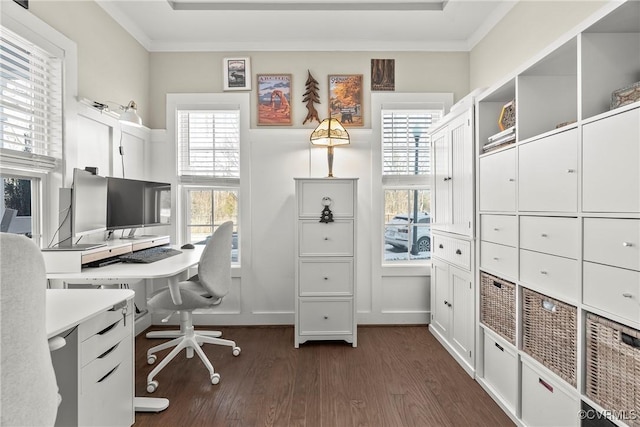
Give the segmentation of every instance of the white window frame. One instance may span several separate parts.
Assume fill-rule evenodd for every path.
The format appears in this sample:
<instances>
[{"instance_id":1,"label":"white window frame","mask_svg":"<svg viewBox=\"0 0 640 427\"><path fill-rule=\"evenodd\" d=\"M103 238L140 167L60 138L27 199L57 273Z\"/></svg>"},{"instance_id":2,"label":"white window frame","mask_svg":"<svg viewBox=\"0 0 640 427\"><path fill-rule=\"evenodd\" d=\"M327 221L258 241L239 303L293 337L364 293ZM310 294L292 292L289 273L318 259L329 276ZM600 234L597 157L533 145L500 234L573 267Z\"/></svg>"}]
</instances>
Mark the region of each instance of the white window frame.
<instances>
[{"instance_id":1,"label":"white window frame","mask_svg":"<svg viewBox=\"0 0 640 427\"><path fill-rule=\"evenodd\" d=\"M453 104L453 93L371 93L372 148L372 170L377 172L372 181L373 232L372 237L372 256L374 269L379 269L380 276L417 275L429 275L431 261L396 261L389 263L384 263L384 193L385 189L413 188L420 189L431 189L431 176L425 177L410 183L413 178L408 179L407 183L394 181L390 179L384 184L382 174L382 111L395 109L400 110L420 110L443 109L443 115L447 113Z\"/></svg>"},{"instance_id":2,"label":"white window frame","mask_svg":"<svg viewBox=\"0 0 640 427\"><path fill-rule=\"evenodd\" d=\"M29 166L6 165L0 171L1 175L30 178L36 182L32 187L32 233L36 244L46 245L54 235L59 224L58 207L58 191L63 185L66 170L72 170L75 157L70 155L69 142L75 143L76 134L75 129L77 111L76 106L78 73L77 72L77 44L30 12L14 2L3 2L1 10L1 25L38 46L50 51L57 51L63 56L62 135L62 162L52 170L47 173Z\"/></svg>"},{"instance_id":3,"label":"white window frame","mask_svg":"<svg viewBox=\"0 0 640 427\"><path fill-rule=\"evenodd\" d=\"M250 93L189 93L187 94L167 94L167 134L173 140L176 172L173 184L178 191L172 192L172 216L177 219L176 229L177 241L183 242L187 234L186 219L188 206L186 206L186 192L188 188L200 187L212 189L221 188L236 188L239 194L237 231L241 240L238 244L239 248L243 248L242 257L238 264L234 264L234 268L240 268L240 264L245 265L249 264L250 251L245 249L242 243L250 241L247 237L250 232L250 220L248 216L250 211L250 169L249 165L250 157L249 129L250 115ZM239 110L240 114L240 179L237 185L226 178L221 178L217 183L215 179L206 178L201 181L192 178L182 183L177 175L178 167L178 145L177 112L184 109L205 110L209 109L226 110Z\"/></svg>"}]
</instances>

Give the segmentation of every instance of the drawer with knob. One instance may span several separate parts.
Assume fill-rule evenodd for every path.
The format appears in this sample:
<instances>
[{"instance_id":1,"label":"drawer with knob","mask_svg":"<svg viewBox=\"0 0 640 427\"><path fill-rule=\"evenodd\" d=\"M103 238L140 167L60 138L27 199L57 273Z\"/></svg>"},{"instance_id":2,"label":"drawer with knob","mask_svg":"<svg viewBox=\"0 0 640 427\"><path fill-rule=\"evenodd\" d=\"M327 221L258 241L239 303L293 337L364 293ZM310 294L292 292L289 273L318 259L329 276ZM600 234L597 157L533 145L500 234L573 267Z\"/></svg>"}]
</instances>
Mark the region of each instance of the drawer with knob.
<instances>
[{"instance_id":1,"label":"drawer with knob","mask_svg":"<svg viewBox=\"0 0 640 427\"><path fill-rule=\"evenodd\" d=\"M621 317L634 323L634 327L640 328L640 272L619 268L588 262L583 262L583 303Z\"/></svg>"},{"instance_id":2,"label":"drawer with knob","mask_svg":"<svg viewBox=\"0 0 640 427\"><path fill-rule=\"evenodd\" d=\"M640 219L589 218L584 218L584 260L640 271Z\"/></svg>"},{"instance_id":3,"label":"drawer with knob","mask_svg":"<svg viewBox=\"0 0 640 427\"><path fill-rule=\"evenodd\" d=\"M354 225L353 220L338 220L328 223L321 223L316 220L301 220L299 223L299 256L353 256L354 250Z\"/></svg>"},{"instance_id":4,"label":"drawer with knob","mask_svg":"<svg viewBox=\"0 0 640 427\"><path fill-rule=\"evenodd\" d=\"M471 250L471 246L469 241L436 234L432 234L432 256L442 259L465 269L470 270Z\"/></svg>"},{"instance_id":5,"label":"drawer with knob","mask_svg":"<svg viewBox=\"0 0 640 427\"><path fill-rule=\"evenodd\" d=\"M353 291L353 258L337 259L329 261L325 259L311 259L301 258L299 262L298 274L299 284L299 296L346 295L352 295Z\"/></svg>"},{"instance_id":6,"label":"drawer with knob","mask_svg":"<svg viewBox=\"0 0 640 427\"><path fill-rule=\"evenodd\" d=\"M512 247L483 241L480 244L480 264L481 268L503 277L515 279L517 276L518 257L516 248Z\"/></svg>"},{"instance_id":7,"label":"drawer with knob","mask_svg":"<svg viewBox=\"0 0 640 427\"><path fill-rule=\"evenodd\" d=\"M309 180L301 180L299 184L298 213L299 217L306 217L319 218L321 212L327 203L335 218L353 217L355 210L354 203L356 199L355 194L355 182L351 179L343 179L335 178L329 181L325 179L321 180L307 179Z\"/></svg>"},{"instance_id":8,"label":"drawer with knob","mask_svg":"<svg viewBox=\"0 0 640 427\"><path fill-rule=\"evenodd\" d=\"M320 335L348 335L353 333L353 319L352 300L349 298L301 298L299 302L300 306L299 314L300 336L309 335L317 336Z\"/></svg>"},{"instance_id":9,"label":"drawer with knob","mask_svg":"<svg viewBox=\"0 0 640 427\"><path fill-rule=\"evenodd\" d=\"M577 259L579 252L579 240L580 230L578 218L568 217L522 216L520 219L520 247L524 249L556 255L574 259Z\"/></svg>"},{"instance_id":10,"label":"drawer with knob","mask_svg":"<svg viewBox=\"0 0 640 427\"><path fill-rule=\"evenodd\" d=\"M576 260L525 250L520 250L520 280L526 283L530 288L553 297L561 299L569 299L574 302L579 301L580 297L579 264Z\"/></svg>"},{"instance_id":11,"label":"drawer with knob","mask_svg":"<svg viewBox=\"0 0 640 427\"><path fill-rule=\"evenodd\" d=\"M486 214L480 216L480 236L481 240L514 247L517 245L518 231L518 224L516 216L512 215L490 215Z\"/></svg>"}]
</instances>

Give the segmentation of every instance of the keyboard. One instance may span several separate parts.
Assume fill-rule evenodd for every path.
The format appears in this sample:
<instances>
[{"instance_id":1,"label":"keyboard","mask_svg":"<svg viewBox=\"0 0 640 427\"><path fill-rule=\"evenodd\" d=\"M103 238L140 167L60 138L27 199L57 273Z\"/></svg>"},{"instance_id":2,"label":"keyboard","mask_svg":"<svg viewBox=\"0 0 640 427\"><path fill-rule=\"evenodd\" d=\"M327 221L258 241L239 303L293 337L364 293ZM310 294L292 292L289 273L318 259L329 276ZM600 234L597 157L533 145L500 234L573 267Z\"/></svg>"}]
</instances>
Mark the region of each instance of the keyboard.
<instances>
[{"instance_id":1,"label":"keyboard","mask_svg":"<svg viewBox=\"0 0 640 427\"><path fill-rule=\"evenodd\" d=\"M128 263L151 263L177 255L183 252L182 251L166 247L155 247L141 250L128 254L122 255L118 258L123 262Z\"/></svg>"}]
</instances>

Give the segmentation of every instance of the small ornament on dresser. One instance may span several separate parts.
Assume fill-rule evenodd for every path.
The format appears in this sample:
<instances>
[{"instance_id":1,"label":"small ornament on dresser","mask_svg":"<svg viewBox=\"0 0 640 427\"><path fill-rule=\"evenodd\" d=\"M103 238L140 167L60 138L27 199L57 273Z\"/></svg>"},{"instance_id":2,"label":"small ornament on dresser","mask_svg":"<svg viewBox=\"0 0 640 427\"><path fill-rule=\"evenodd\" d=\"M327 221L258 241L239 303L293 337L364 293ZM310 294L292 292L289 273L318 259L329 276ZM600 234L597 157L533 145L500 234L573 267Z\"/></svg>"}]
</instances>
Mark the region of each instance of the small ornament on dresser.
<instances>
[{"instance_id":1,"label":"small ornament on dresser","mask_svg":"<svg viewBox=\"0 0 640 427\"><path fill-rule=\"evenodd\" d=\"M323 197L322 202L322 204L324 207L321 214L320 222L323 223L327 223L334 222L333 215L333 214L329 207L330 206L332 201L330 197Z\"/></svg>"},{"instance_id":2,"label":"small ornament on dresser","mask_svg":"<svg viewBox=\"0 0 640 427\"><path fill-rule=\"evenodd\" d=\"M633 103L640 100L640 80L630 85L616 90L612 92L611 99L611 103L610 107L612 110L623 106L629 104Z\"/></svg>"}]
</instances>

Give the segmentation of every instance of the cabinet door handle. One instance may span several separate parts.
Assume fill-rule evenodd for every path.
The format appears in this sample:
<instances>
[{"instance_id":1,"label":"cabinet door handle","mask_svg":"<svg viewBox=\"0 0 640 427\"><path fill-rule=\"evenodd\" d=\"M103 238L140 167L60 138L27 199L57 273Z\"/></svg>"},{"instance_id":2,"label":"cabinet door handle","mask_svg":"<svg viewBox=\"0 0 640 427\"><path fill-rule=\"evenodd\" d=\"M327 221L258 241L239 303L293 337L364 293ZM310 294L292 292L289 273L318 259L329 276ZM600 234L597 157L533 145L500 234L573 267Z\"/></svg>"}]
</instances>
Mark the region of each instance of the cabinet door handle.
<instances>
[{"instance_id":1,"label":"cabinet door handle","mask_svg":"<svg viewBox=\"0 0 640 427\"><path fill-rule=\"evenodd\" d=\"M544 270L542 270L541 269L540 274L544 275L548 275L548 272Z\"/></svg>"},{"instance_id":2,"label":"cabinet door handle","mask_svg":"<svg viewBox=\"0 0 640 427\"><path fill-rule=\"evenodd\" d=\"M448 181L452 179L451 177L447 177L443 178L443 181Z\"/></svg>"},{"instance_id":3,"label":"cabinet door handle","mask_svg":"<svg viewBox=\"0 0 640 427\"><path fill-rule=\"evenodd\" d=\"M624 242L622 243L623 247L632 247L633 245L633 243L629 242Z\"/></svg>"},{"instance_id":4,"label":"cabinet door handle","mask_svg":"<svg viewBox=\"0 0 640 427\"><path fill-rule=\"evenodd\" d=\"M461 255L462 253L460 249L457 249L455 253L458 255Z\"/></svg>"},{"instance_id":5,"label":"cabinet door handle","mask_svg":"<svg viewBox=\"0 0 640 427\"><path fill-rule=\"evenodd\" d=\"M328 279L328 277L324 277L324 280L327 281Z\"/></svg>"},{"instance_id":6,"label":"cabinet door handle","mask_svg":"<svg viewBox=\"0 0 640 427\"><path fill-rule=\"evenodd\" d=\"M541 237L545 237L544 238L548 237L548 234L546 233L541 233Z\"/></svg>"},{"instance_id":7,"label":"cabinet door handle","mask_svg":"<svg viewBox=\"0 0 640 427\"><path fill-rule=\"evenodd\" d=\"M515 178L509 178L509 180L507 181L511 182L515 182Z\"/></svg>"},{"instance_id":8,"label":"cabinet door handle","mask_svg":"<svg viewBox=\"0 0 640 427\"><path fill-rule=\"evenodd\" d=\"M575 173L575 169L567 169L567 173Z\"/></svg>"},{"instance_id":9,"label":"cabinet door handle","mask_svg":"<svg viewBox=\"0 0 640 427\"><path fill-rule=\"evenodd\" d=\"M498 228L493 228L494 231L497 232L501 229Z\"/></svg>"},{"instance_id":10,"label":"cabinet door handle","mask_svg":"<svg viewBox=\"0 0 640 427\"><path fill-rule=\"evenodd\" d=\"M494 262L495 261L499 261L499 258L497 257L493 257Z\"/></svg>"},{"instance_id":11,"label":"cabinet door handle","mask_svg":"<svg viewBox=\"0 0 640 427\"><path fill-rule=\"evenodd\" d=\"M633 298L633 294L626 292L625 292L621 295L625 298Z\"/></svg>"},{"instance_id":12,"label":"cabinet door handle","mask_svg":"<svg viewBox=\"0 0 640 427\"><path fill-rule=\"evenodd\" d=\"M325 315L322 317L326 320L328 320L329 317L326 315Z\"/></svg>"},{"instance_id":13,"label":"cabinet door handle","mask_svg":"<svg viewBox=\"0 0 640 427\"><path fill-rule=\"evenodd\" d=\"M439 244L438 247L441 249L443 249L443 244Z\"/></svg>"},{"instance_id":14,"label":"cabinet door handle","mask_svg":"<svg viewBox=\"0 0 640 427\"><path fill-rule=\"evenodd\" d=\"M324 240L327 241L330 239L328 237L324 237Z\"/></svg>"},{"instance_id":15,"label":"cabinet door handle","mask_svg":"<svg viewBox=\"0 0 640 427\"><path fill-rule=\"evenodd\" d=\"M449 305L448 301L445 300L444 303L445 306L448 306Z\"/></svg>"},{"instance_id":16,"label":"cabinet door handle","mask_svg":"<svg viewBox=\"0 0 640 427\"><path fill-rule=\"evenodd\" d=\"M504 348L497 343L494 343L497 348L501 351L504 352Z\"/></svg>"},{"instance_id":17,"label":"cabinet door handle","mask_svg":"<svg viewBox=\"0 0 640 427\"><path fill-rule=\"evenodd\" d=\"M552 386L541 378L539 378L539 383L552 393L553 393L553 386Z\"/></svg>"}]
</instances>

